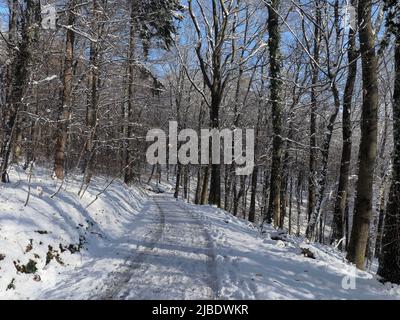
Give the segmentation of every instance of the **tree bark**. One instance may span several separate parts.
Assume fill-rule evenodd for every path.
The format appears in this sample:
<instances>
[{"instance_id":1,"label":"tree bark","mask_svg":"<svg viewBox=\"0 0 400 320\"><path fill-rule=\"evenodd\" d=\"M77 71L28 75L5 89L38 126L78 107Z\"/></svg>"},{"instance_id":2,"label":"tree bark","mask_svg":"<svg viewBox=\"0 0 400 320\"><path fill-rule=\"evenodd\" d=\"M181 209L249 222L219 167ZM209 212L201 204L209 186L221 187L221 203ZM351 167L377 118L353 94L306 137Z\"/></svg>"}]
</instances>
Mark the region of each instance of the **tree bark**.
<instances>
[{"instance_id":1,"label":"tree bark","mask_svg":"<svg viewBox=\"0 0 400 320\"><path fill-rule=\"evenodd\" d=\"M322 168L319 179L317 184L318 188L318 193L316 194L314 211L312 213L310 221L307 230L306 234L307 238L311 240L315 236L315 229L319 221L320 223L320 232L322 232L322 228L321 211L324 198L325 194L326 184L328 171L329 151L333 133L334 126L340 108L339 93L336 86L335 82L331 79L332 83L331 83L334 99L335 110L331 115L327 126L323 144L322 149Z\"/></svg>"},{"instance_id":2,"label":"tree bark","mask_svg":"<svg viewBox=\"0 0 400 320\"><path fill-rule=\"evenodd\" d=\"M197 171L197 177L196 186L195 199L194 203L197 205L200 204L201 190L201 180L202 176L201 173L202 169L201 166L198 166Z\"/></svg>"},{"instance_id":3,"label":"tree bark","mask_svg":"<svg viewBox=\"0 0 400 320\"><path fill-rule=\"evenodd\" d=\"M315 209L316 203L317 168L317 119L317 115L316 111L317 107L317 97L316 86L318 83L318 68L317 64L319 63L321 38L319 26L321 22L321 15L320 0L315 0L315 8L316 24L314 28L314 39L313 58L311 62L312 70L311 96L310 115L310 148L309 165L308 188L308 220L309 222Z\"/></svg>"},{"instance_id":4,"label":"tree bark","mask_svg":"<svg viewBox=\"0 0 400 320\"><path fill-rule=\"evenodd\" d=\"M127 82L127 104L126 109L124 113L125 121L125 127L124 129L125 133L124 138L126 139L125 143L126 149L125 153L126 159L125 161L126 163L124 175L124 181L127 185L132 182L134 178L134 161L135 157L133 147L133 142L130 140L133 136L133 128L132 124L133 120L133 91L134 77L135 35L136 28L135 27L135 19L137 14L136 5L134 1L132 1L131 6L130 29L129 37L128 54Z\"/></svg>"},{"instance_id":5,"label":"tree bark","mask_svg":"<svg viewBox=\"0 0 400 320\"><path fill-rule=\"evenodd\" d=\"M289 193L290 193L289 198L289 206L288 223L288 232L290 236L292 233L292 209L293 191L293 177L290 178L290 182Z\"/></svg>"},{"instance_id":6,"label":"tree bark","mask_svg":"<svg viewBox=\"0 0 400 320\"><path fill-rule=\"evenodd\" d=\"M351 157L352 141L351 112L353 95L355 82L357 75L357 58L358 54L356 48L356 36L355 31L351 27L349 31L348 56L348 74L343 98L342 133L343 143L340 169L338 190L335 203L334 212L331 243L334 243L341 240L344 235L345 213L348 193ZM338 248L342 248L341 244Z\"/></svg>"},{"instance_id":7,"label":"tree bark","mask_svg":"<svg viewBox=\"0 0 400 320\"><path fill-rule=\"evenodd\" d=\"M386 209L385 207L386 203L386 187L387 181L389 177L388 173L383 179L380 189L380 196L379 207L378 205L379 210L376 223L376 229L375 250L375 257L378 258L380 257L382 244L382 238L384 230L384 225Z\"/></svg>"},{"instance_id":8,"label":"tree bark","mask_svg":"<svg viewBox=\"0 0 400 320\"><path fill-rule=\"evenodd\" d=\"M280 192L282 180L282 155L283 151L282 132L282 112L281 89L282 84L281 73L280 41L279 20L279 16L278 12L279 8L279 0L272 0L270 4L268 4L268 22L270 63L270 96L272 111L273 130L274 134L273 139L272 164L271 172L269 205L267 215L267 222L270 223L274 222L274 226L280 228L281 226L281 196Z\"/></svg>"},{"instance_id":9,"label":"tree bark","mask_svg":"<svg viewBox=\"0 0 400 320\"><path fill-rule=\"evenodd\" d=\"M297 227L296 236L300 236L301 232L301 210L302 198L303 178L303 173L304 172L300 171L297 178L296 195L297 216Z\"/></svg>"},{"instance_id":10,"label":"tree bark","mask_svg":"<svg viewBox=\"0 0 400 320\"><path fill-rule=\"evenodd\" d=\"M204 170L202 186L200 201L201 206L202 205L205 205L207 202L207 194L209 182L210 171L210 167L208 166L206 166Z\"/></svg>"},{"instance_id":11,"label":"tree bark","mask_svg":"<svg viewBox=\"0 0 400 320\"><path fill-rule=\"evenodd\" d=\"M68 136L68 130L71 112L73 98L72 94L73 88L73 67L74 51L75 33L72 29L67 29L66 36L66 45L64 62L63 85L62 104L59 110L58 125L56 135L55 157L54 166L54 174L58 179L63 180L65 173L65 158ZM70 0L68 6L68 25L73 27L75 23L76 15L74 11L76 6L77 0Z\"/></svg>"},{"instance_id":12,"label":"tree bark","mask_svg":"<svg viewBox=\"0 0 400 320\"><path fill-rule=\"evenodd\" d=\"M360 49L362 60L363 90L363 98L361 128L361 139L359 155L359 169L353 223L348 251L347 259L351 262L356 264L357 268L361 269L365 269L365 255L369 232L370 222L372 214L373 179L377 148L377 129L378 91L377 68L377 60L375 52L375 36L373 31L371 18L372 0L359 0L358 7L358 17Z\"/></svg>"},{"instance_id":13,"label":"tree bark","mask_svg":"<svg viewBox=\"0 0 400 320\"><path fill-rule=\"evenodd\" d=\"M9 24L10 31L8 41L13 47L9 48L11 57L13 57L11 64L7 71L7 79L6 108L3 115L4 119L4 135L1 153L2 162L0 167L1 181L6 184L9 180L7 171L10 159L11 152L16 139L17 123L18 114L23 105L22 101L26 90L29 78L29 65L31 58L31 46L35 36L34 24L37 17L35 13L36 5L32 0L27 0L25 8L20 8L22 11L19 17L22 22L18 23L18 18L19 2L14 0L11 4L11 14ZM21 40L18 41L17 32L21 24Z\"/></svg>"},{"instance_id":14,"label":"tree bark","mask_svg":"<svg viewBox=\"0 0 400 320\"><path fill-rule=\"evenodd\" d=\"M96 41L92 41L90 45L90 51L89 66L91 91L90 96L90 102L87 111L87 118L86 120L89 131L86 144L85 165L83 184L89 185L93 174L94 161L96 154L96 143L98 127L99 90L100 79L99 70L100 64L99 60L100 46L100 36L101 27L99 24L99 11L100 9L98 0L93 0L93 5L92 12L93 10L92 24L91 26L93 34L93 38L98 40ZM105 0L103 0L103 8Z\"/></svg>"},{"instance_id":15,"label":"tree bark","mask_svg":"<svg viewBox=\"0 0 400 320\"><path fill-rule=\"evenodd\" d=\"M220 173L221 175L220 168L220 164L211 164L210 190L209 191L208 203L211 205L215 205L221 208L221 190ZM220 92L216 91L217 92L212 92L212 98L210 110L210 115L211 129L219 130L219 110L221 99ZM219 68L214 68L214 72L218 75L220 71L219 72ZM216 76L217 79L213 80L219 82L219 76ZM215 86L218 87L221 85L215 82ZM218 61L220 60L220 56L219 58L214 58ZM212 149L210 146L210 150Z\"/></svg>"},{"instance_id":16,"label":"tree bark","mask_svg":"<svg viewBox=\"0 0 400 320\"><path fill-rule=\"evenodd\" d=\"M393 162L393 179L389 196L388 204L385 217L384 227L378 273L384 280L399 284L400 282L400 219L400 168L400 27L398 24L396 29L395 56L395 82L393 98L393 137L394 141Z\"/></svg>"},{"instance_id":17,"label":"tree bark","mask_svg":"<svg viewBox=\"0 0 400 320\"><path fill-rule=\"evenodd\" d=\"M249 221L254 223L255 221L256 201L257 186L258 176L258 166L254 166L251 183L251 198L249 212Z\"/></svg>"},{"instance_id":18,"label":"tree bark","mask_svg":"<svg viewBox=\"0 0 400 320\"><path fill-rule=\"evenodd\" d=\"M177 169L176 180L175 187L174 198L178 199L180 190L181 179L182 171L182 166L179 162L177 165Z\"/></svg>"}]
</instances>

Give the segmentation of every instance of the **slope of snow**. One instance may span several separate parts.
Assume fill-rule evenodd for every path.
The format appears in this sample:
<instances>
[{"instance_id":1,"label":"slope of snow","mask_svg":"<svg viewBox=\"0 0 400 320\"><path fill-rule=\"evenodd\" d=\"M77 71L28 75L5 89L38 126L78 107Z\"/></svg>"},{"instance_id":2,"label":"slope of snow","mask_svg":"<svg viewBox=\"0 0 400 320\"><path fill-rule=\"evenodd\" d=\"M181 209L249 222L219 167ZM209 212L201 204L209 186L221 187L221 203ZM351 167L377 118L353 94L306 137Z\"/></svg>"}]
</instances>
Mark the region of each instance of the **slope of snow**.
<instances>
[{"instance_id":1,"label":"slope of snow","mask_svg":"<svg viewBox=\"0 0 400 320\"><path fill-rule=\"evenodd\" d=\"M367 299L400 299L400 287L390 284L383 285L370 273L357 270L351 265L347 263L343 255L337 250L331 247L317 244L308 244L301 238L287 236L287 241L271 240L278 234L272 227L266 226L262 234L252 223L236 218L221 210L207 206L201 207L188 207L188 210L193 210L199 219L203 221L213 240L215 245L218 275L220 286L219 298L224 299ZM305 257L302 253L301 248L309 249L314 255L316 259Z\"/></svg>"},{"instance_id":2,"label":"slope of snow","mask_svg":"<svg viewBox=\"0 0 400 320\"><path fill-rule=\"evenodd\" d=\"M58 184L50 178L50 171L36 169L30 183L31 195L27 206L25 207L29 186L27 174L22 171L13 171L10 176L13 183L6 185L0 183L0 254L3 258L0 262L0 298L22 299L55 298L59 294L64 295L66 291L78 298L90 292L107 277L114 268L125 260L125 256L130 252L129 235L136 221L135 217L140 211L146 196L139 188L129 189L117 181L110 185L93 204L91 204L98 194L104 190L108 184L108 179L96 177L81 200L78 194L81 182L77 177L69 178L58 193L52 198L59 188ZM17 272L14 262L18 265L28 267L28 271L33 272L31 266L35 265L38 270L34 273ZM73 287L71 279L83 279L79 288ZM86 274L91 274L90 281L85 282ZM55 257L47 262L51 255Z\"/></svg>"}]
</instances>

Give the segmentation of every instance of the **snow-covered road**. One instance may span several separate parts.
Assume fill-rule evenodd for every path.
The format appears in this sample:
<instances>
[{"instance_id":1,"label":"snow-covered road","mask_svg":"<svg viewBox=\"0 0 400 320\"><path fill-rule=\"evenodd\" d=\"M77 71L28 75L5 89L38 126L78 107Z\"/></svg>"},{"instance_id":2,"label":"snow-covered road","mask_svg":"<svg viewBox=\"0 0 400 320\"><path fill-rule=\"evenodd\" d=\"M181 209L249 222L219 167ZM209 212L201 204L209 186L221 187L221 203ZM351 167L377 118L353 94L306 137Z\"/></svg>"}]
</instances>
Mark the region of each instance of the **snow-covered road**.
<instances>
[{"instance_id":1,"label":"snow-covered road","mask_svg":"<svg viewBox=\"0 0 400 320\"><path fill-rule=\"evenodd\" d=\"M102 293L91 298L96 299L213 299L218 298L218 282L215 261L214 247L210 236L200 220L194 215L181 203L168 196L155 196L147 202L143 209L142 219L144 219L141 230L133 230L132 241L136 243L137 250L126 262L109 275L109 279L106 283Z\"/></svg>"}]
</instances>

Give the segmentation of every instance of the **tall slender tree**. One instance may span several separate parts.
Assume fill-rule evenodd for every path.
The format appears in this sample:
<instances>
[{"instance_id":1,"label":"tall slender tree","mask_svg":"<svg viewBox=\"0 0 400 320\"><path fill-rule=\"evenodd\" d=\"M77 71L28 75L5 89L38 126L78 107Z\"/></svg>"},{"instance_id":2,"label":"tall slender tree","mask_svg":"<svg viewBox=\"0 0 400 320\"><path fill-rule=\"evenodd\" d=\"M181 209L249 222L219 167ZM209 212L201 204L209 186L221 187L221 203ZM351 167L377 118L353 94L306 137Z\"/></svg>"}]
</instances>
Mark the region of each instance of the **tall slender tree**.
<instances>
[{"instance_id":1,"label":"tall slender tree","mask_svg":"<svg viewBox=\"0 0 400 320\"><path fill-rule=\"evenodd\" d=\"M134 80L135 72L141 72L142 68L138 67L138 61L140 61L140 57L136 51L137 47L136 41L140 38L143 54L143 60L147 59L149 49L152 41L156 41L163 49L169 49L172 43L173 36L177 31L175 21L181 18L178 14L183 8L178 0L139 0L127 2L130 4L129 34L127 59L128 63L126 78L127 91L126 106L124 106L124 115L125 121L123 130L125 142L124 143L124 179L125 183L131 183L135 176L134 167L138 157L135 153L134 146L132 140L134 133L133 126L135 122L135 111L133 102L134 98Z\"/></svg>"},{"instance_id":2,"label":"tall slender tree","mask_svg":"<svg viewBox=\"0 0 400 320\"><path fill-rule=\"evenodd\" d=\"M103 41L104 23L106 19L104 15L105 10L107 10L107 0L92 0L91 29L92 33L91 37L89 57L89 83L90 91L88 104L86 114L86 124L88 128L88 132L85 145L84 168L84 176L81 189L81 193L85 184L88 187L92 177L94 164L97 151L97 141L99 126L100 91L101 77L100 73L101 65L101 55L103 48Z\"/></svg>"},{"instance_id":3,"label":"tall slender tree","mask_svg":"<svg viewBox=\"0 0 400 320\"><path fill-rule=\"evenodd\" d=\"M138 25L137 19L139 7L135 1L130 2L129 38L128 44L127 63L126 83L127 87L126 91L127 97L127 101L124 107L124 124L123 128L125 141L124 142L124 156L125 160L124 173L124 182L127 184L131 183L134 177L134 164L135 156L133 146L131 139L133 135L134 109L133 105L134 85L135 59L135 50L136 46L135 44Z\"/></svg>"},{"instance_id":4,"label":"tall slender tree","mask_svg":"<svg viewBox=\"0 0 400 320\"><path fill-rule=\"evenodd\" d=\"M11 60L7 73L6 107L3 115L4 135L1 153L1 164L0 168L1 180L4 184L9 181L7 172L11 154L15 141L19 114L24 104L23 99L27 88L30 75L30 70L29 66L32 56L31 47L37 36L37 29L40 21L40 16L38 13L40 10L40 5L38 1L34 0L28 0L21 4L16 0L10 1L10 14L8 44L9 56Z\"/></svg>"},{"instance_id":5,"label":"tall slender tree","mask_svg":"<svg viewBox=\"0 0 400 320\"><path fill-rule=\"evenodd\" d=\"M346 205L348 198L348 194L350 170L352 139L352 126L351 122L352 106L354 87L357 76L357 60L358 54L356 46L356 30L349 24L349 30L347 54L348 71L346 85L344 90L343 103L342 135L343 139L342 146L342 155L340 165L339 182L338 191L336 197L333 219L332 234L331 242L334 243L340 241L344 235L345 217ZM355 6L355 0L351 3ZM340 245L341 249L344 246Z\"/></svg>"},{"instance_id":6,"label":"tall slender tree","mask_svg":"<svg viewBox=\"0 0 400 320\"><path fill-rule=\"evenodd\" d=\"M283 152L282 131L282 106L281 89L282 85L281 72L280 36L279 23L279 0L273 0L267 3L268 11L269 55L270 55L270 101L272 109L273 134L273 140L272 163L270 185L270 193L268 210L267 215L267 220L270 224L274 220L275 227L282 227L280 214L281 206L281 191L280 193L282 174L282 156Z\"/></svg>"},{"instance_id":7,"label":"tall slender tree","mask_svg":"<svg viewBox=\"0 0 400 320\"><path fill-rule=\"evenodd\" d=\"M310 220L315 209L316 203L317 170L317 90L319 70L318 66L320 58L321 36L320 24L322 20L321 7L321 0L315 0L315 9L314 42L311 63L311 92L310 115L310 145L308 185L308 220Z\"/></svg>"},{"instance_id":8,"label":"tall slender tree","mask_svg":"<svg viewBox=\"0 0 400 320\"><path fill-rule=\"evenodd\" d=\"M69 0L68 4L67 13L68 26L66 32L65 53L64 60L63 83L63 89L61 103L59 110L58 122L57 126L54 165L54 174L58 179L63 180L65 175L65 160L68 137L69 123L72 109L73 97L73 66L74 60L75 34L74 27L76 19L76 6L79 0Z\"/></svg>"},{"instance_id":9,"label":"tall slender tree","mask_svg":"<svg viewBox=\"0 0 400 320\"><path fill-rule=\"evenodd\" d=\"M377 60L375 49L375 36L372 25L372 8L373 4L371 0L359 0L358 5L358 19L360 50L362 62L363 92L362 118L361 121L361 138L359 156L359 166L356 198L353 219L353 223L347 257L348 260L356 265L360 269L365 269L365 257L369 234L370 222L372 215L373 183L374 169L377 151L378 95Z\"/></svg>"},{"instance_id":10,"label":"tall slender tree","mask_svg":"<svg viewBox=\"0 0 400 320\"><path fill-rule=\"evenodd\" d=\"M211 0L211 18L212 24L210 25L205 14L204 4L198 2L202 18L204 21L204 30L200 24L193 7L193 2L189 0L189 11L193 25L195 26L197 37L196 54L205 84L210 94L210 98L207 99L209 108L210 124L211 129L219 130L220 124L220 109L224 94L227 82L230 76L229 73L223 73L224 64L223 55L223 48L228 36L228 23L231 16L233 5L233 0L229 1L226 5L224 1ZM221 165L216 163L211 164L209 196L208 199L209 204L221 207ZM202 47L206 44L207 48L207 52L205 54ZM206 172L204 186L208 181L208 177Z\"/></svg>"},{"instance_id":11,"label":"tall slender tree","mask_svg":"<svg viewBox=\"0 0 400 320\"><path fill-rule=\"evenodd\" d=\"M340 169L338 190L335 202L331 242L334 243L339 241L344 237L345 214L346 204L348 197L349 180L352 145L352 125L351 121L353 93L357 74L357 59L358 55L356 45L356 32L351 25L349 25L348 44L347 52L348 62L348 72L343 99L342 126L342 152ZM344 247L341 244L340 247Z\"/></svg>"},{"instance_id":12,"label":"tall slender tree","mask_svg":"<svg viewBox=\"0 0 400 320\"><path fill-rule=\"evenodd\" d=\"M393 98L393 137L394 141L392 179L393 179L390 191L388 203L385 217L384 230L381 247L380 262L378 273L385 281L389 281L400 284L400 4L396 1L386 0L387 24L391 35L395 36L395 44L394 48L395 54L395 78Z\"/></svg>"}]
</instances>

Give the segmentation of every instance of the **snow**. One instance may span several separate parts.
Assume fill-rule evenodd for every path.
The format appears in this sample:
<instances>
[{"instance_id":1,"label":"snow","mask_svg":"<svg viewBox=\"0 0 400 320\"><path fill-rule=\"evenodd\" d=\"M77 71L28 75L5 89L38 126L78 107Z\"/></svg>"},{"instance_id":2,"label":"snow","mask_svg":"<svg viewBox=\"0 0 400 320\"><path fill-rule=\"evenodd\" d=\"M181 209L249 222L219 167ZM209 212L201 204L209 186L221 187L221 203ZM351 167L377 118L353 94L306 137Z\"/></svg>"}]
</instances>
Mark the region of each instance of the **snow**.
<instances>
[{"instance_id":1,"label":"snow","mask_svg":"<svg viewBox=\"0 0 400 320\"><path fill-rule=\"evenodd\" d=\"M37 85L44 82L50 82L56 79L58 79L58 76L57 75L53 75L48 77L47 77L38 81L33 81L33 84L36 85Z\"/></svg>"},{"instance_id":2,"label":"snow","mask_svg":"<svg viewBox=\"0 0 400 320\"><path fill-rule=\"evenodd\" d=\"M50 178L52 173L43 169L35 169L31 184L31 194L28 206L24 206L28 190L28 180L25 172L18 170L11 172L12 185L0 185L0 298L5 299L400 299L400 290L398 286L378 282L372 273L359 271L347 263L343 255L333 247L306 243L303 238L282 235L268 225L262 231L256 226L212 206L197 206L172 199L171 186L167 183L128 187L119 181L114 182L94 203L87 207L107 185L110 178L96 177L82 199L78 195L81 181L79 176L70 175L58 194L51 197L59 188L59 184ZM30 274L18 272L13 262L26 267L30 260L36 262L37 271ZM46 258L50 246L55 257L46 266ZM315 260L302 254L302 249L313 253Z\"/></svg>"},{"instance_id":3,"label":"snow","mask_svg":"<svg viewBox=\"0 0 400 320\"><path fill-rule=\"evenodd\" d=\"M125 253L130 251L129 234L132 230L133 223L137 222L135 218L144 202L146 195L138 189L129 189L120 182L115 182L90 207L86 208L93 200L97 194L106 187L107 178L96 178L81 200L77 194L80 186L79 178L70 178L63 186L62 190L51 200L51 196L59 189L59 184L50 178L50 172L43 170L34 173L31 183L32 193L27 207L24 206L28 192L27 176L23 171L11 172L11 181L18 181L8 185L0 185L0 253L6 256L0 263L0 298L29 299L41 299L71 296L79 298L91 293L94 288L105 281L109 272L113 271L118 264L123 263ZM18 261L25 266L30 260L37 261L39 281L34 281L34 274L18 274L12 261ZM85 238L84 248L79 252L72 254L68 251L61 253L60 246L78 245L81 237ZM46 266L46 256L49 250L48 245L59 252L63 266L54 259ZM14 278L15 290L5 290ZM73 286L77 279L82 279L80 288ZM26 252L27 247L32 238L32 250ZM85 277L90 272L92 277Z\"/></svg>"},{"instance_id":4,"label":"snow","mask_svg":"<svg viewBox=\"0 0 400 320\"><path fill-rule=\"evenodd\" d=\"M261 235L260 230L250 223L234 217L220 210L206 206L196 208L197 217L203 220L206 227L209 231L216 246L218 278L221 283L219 298L224 299L364 299L400 299L400 287L392 285L384 285L377 281L371 273L359 271L347 263L341 253L332 247L315 244L307 244L303 238L287 236L287 241L275 241L270 238L277 233L272 227L266 227L265 234ZM316 256L316 260L305 257L301 253L301 248L309 248ZM347 281L351 281L354 274L355 289L345 289ZM345 288L341 287L344 281Z\"/></svg>"}]
</instances>

